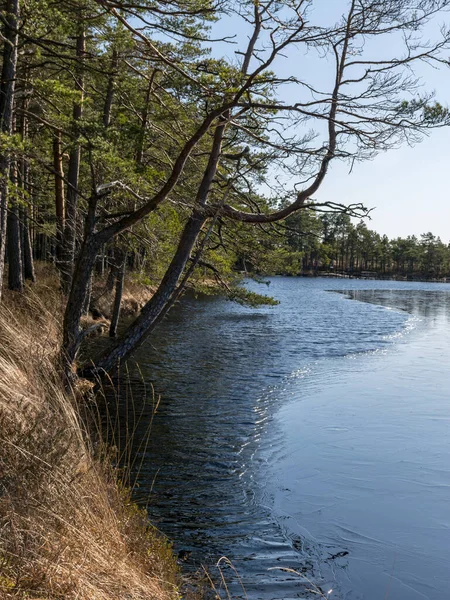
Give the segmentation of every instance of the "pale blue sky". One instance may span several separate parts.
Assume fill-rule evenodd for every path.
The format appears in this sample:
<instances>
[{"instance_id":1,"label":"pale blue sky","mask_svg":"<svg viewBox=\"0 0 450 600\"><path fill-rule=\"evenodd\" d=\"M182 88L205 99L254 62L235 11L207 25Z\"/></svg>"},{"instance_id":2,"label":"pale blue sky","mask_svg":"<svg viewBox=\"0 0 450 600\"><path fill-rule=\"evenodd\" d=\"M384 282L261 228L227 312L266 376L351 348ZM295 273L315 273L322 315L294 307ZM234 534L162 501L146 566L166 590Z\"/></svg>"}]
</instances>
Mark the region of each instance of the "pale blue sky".
<instances>
[{"instance_id":1,"label":"pale blue sky","mask_svg":"<svg viewBox=\"0 0 450 600\"><path fill-rule=\"evenodd\" d=\"M430 231L439 236L447 244L450 240L450 128L432 131L430 136L413 148L405 147L379 155L372 161L356 165L350 175L344 165L335 165L316 197L320 200L338 199L343 202L362 202L369 207L374 207L368 227L391 237L415 235ZM445 73L447 96L450 100L449 85L450 73Z\"/></svg>"},{"instance_id":2,"label":"pale blue sky","mask_svg":"<svg viewBox=\"0 0 450 600\"><path fill-rule=\"evenodd\" d=\"M405 146L379 155L371 161L355 164L350 175L348 165L335 163L315 198L319 201L332 201L346 203L362 202L366 207L374 208L367 226L391 237L404 236L431 231L446 243L450 241L450 128L429 131L429 136L413 147ZM290 74L299 75L327 89L330 84L330 65L323 59L318 62L315 58L290 50L287 56L276 63L276 71L284 75ZM443 104L450 104L450 69L444 67L438 71L421 65L416 72L426 84L425 89L436 92L436 98ZM222 47L222 51L230 58L234 57L234 49L242 48L248 33L240 19L234 17L222 21L213 28L214 33L221 35L235 35L240 41L239 46ZM347 0L315 0L314 20L333 22L342 8L348 4ZM433 27L450 22L450 13L439 17ZM295 90L286 92L286 102L295 101ZM433 36L437 29L429 29L427 35ZM387 48L379 49L373 47L371 51L384 52Z\"/></svg>"}]
</instances>

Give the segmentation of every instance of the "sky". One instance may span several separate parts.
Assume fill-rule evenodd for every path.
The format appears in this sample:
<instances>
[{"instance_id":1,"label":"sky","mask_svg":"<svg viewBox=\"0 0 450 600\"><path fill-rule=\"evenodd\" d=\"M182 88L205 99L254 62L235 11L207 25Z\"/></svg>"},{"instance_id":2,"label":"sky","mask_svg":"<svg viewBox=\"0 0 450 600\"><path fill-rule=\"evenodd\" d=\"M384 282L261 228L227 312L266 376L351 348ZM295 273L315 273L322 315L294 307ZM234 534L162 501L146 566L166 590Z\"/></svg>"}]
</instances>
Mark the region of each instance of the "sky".
<instances>
[{"instance_id":1,"label":"sky","mask_svg":"<svg viewBox=\"0 0 450 600\"><path fill-rule=\"evenodd\" d=\"M431 231L446 243L450 242L450 128L439 128L429 132L422 142L412 147L406 146L380 154L372 160L355 164L350 174L348 165L335 162L320 189L313 198L320 202L331 201L345 203L361 202L367 207L372 209L371 220L366 222L368 227L391 238L399 236L416 235ZM308 56L294 55L291 50L276 66L276 70L286 75L299 73L306 79L329 86L331 65L325 60L318 61ZM426 91L435 91L437 100L445 105L450 104L450 68L434 69L420 66L415 73L422 78ZM315 0L314 18L321 21L332 19L347 5L347 0ZM238 18L219 23L216 27L221 34L236 33L236 38L245 41L249 32ZM450 24L450 13L439 17L427 33L431 38L442 23ZM287 91L284 100L288 102L296 101L291 91ZM231 58L234 53L234 47L229 45L224 54ZM374 47L376 53L385 49Z\"/></svg>"},{"instance_id":2,"label":"sky","mask_svg":"<svg viewBox=\"0 0 450 600\"><path fill-rule=\"evenodd\" d=\"M422 234L430 231L441 238L447 244L450 240L450 127L433 131L423 142L412 148L404 147L381 154L371 161L355 165L351 174L345 165L335 165L316 196L319 201L335 200L345 203L362 202L366 207L374 209L371 214L371 220L366 222L368 227L391 238ZM450 72L445 76L450 79Z\"/></svg>"}]
</instances>

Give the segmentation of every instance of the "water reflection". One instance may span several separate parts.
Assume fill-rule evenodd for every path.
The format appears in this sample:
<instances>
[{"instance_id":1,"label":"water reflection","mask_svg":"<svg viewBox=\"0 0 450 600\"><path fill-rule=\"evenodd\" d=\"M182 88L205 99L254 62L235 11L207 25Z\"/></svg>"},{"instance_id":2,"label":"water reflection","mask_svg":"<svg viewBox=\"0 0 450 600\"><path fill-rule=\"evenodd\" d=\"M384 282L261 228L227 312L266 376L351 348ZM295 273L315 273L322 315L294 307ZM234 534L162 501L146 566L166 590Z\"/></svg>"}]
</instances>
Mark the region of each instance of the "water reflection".
<instances>
[{"instance_id":1,"label":"water reflection","mask_svg":"<svg viewBox=\"0 0 450 600\"><path fill-rule=\"evenodd\" d=\"M421 291L399 290L353 290L347 291L337 290L341 293L354 300L406 311L412 314L429 318L443 317L448 319L450 315L450 292L426 290Z\"/></svg>"}]
</instances>

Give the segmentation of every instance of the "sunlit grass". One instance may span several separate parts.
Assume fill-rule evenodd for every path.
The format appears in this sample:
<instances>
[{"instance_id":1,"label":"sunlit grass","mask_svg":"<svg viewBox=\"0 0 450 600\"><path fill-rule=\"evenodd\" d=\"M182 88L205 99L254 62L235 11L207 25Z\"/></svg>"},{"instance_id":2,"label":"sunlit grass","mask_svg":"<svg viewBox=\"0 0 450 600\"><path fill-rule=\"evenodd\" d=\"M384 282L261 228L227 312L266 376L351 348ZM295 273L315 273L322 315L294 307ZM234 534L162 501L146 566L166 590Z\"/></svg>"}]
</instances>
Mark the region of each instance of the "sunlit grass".
<instances>
[{"instance_id":1,"label":"sunlit grass","mask_svg":"<svg viewBox=\"0 0 450 600\"><path fill-rule=\"evenodd\" d=\"M67 395L59 379L56 367L59 353L60 329L63 302L50 272L47 278L43 277L37 291L29 290L25 297L8 293L0 310L0 490L0 596L6 598L89 600L145 599L166 600L177 597L177 568L170 546L165 539L149 525L146 512L132 503L130 489L117 481L117 471L110 466L100 440L93 438L80 414L81 394Z\"/></svg>"}]
</instances>

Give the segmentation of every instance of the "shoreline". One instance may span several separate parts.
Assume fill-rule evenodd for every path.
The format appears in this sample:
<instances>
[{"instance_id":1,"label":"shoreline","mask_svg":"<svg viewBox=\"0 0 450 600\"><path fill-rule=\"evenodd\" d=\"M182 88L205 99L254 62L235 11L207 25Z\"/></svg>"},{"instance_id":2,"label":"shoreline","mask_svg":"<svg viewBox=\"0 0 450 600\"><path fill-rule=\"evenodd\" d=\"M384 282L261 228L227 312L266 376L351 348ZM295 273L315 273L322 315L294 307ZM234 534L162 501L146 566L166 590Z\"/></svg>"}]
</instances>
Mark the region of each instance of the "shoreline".
<instances>
[{"instance_id":1,"label":"shoreline","mask_svg":"<svg viewBox=\"0 0 450 600\"><path fill-rule=\"evenodd\" d=\"M29 287L23 296L7 291L0 312L0 333L3 341L0 350L0 417L3 446L0 458L0 515L5 525L0 533L0 594L2 598L47 599L58 597L76 600L116 600L127 597L131 600L178 600L182 583L180 569L169 540L152 525L146 512L134 503L131 490L123 483L122 471L115 467L114 449L105 446L95 400L90 395L90 387L81 379L71 394L65 391L58 372L58 357L61 334L61 318L64 301L53 273L48 270L39 277L40 283Z\"/></svg>"},{"instance_id":2,"label":"shoreline","mask_svg":"<svg viewBox=\"0 0 450 600\"><path fill-rule=\"evenodd\" d=\"M242 276L249 277L273 277L280 276L294 278L318 278L322 277L326 278L349 279L384 281L414 282L431 283L450 283L450 277L438 278L428 278L411 276L383 275L366 275L346 274L327 272L319 272L315 273L301 273L294 275L290 273L282 273L259 275L261 274L241 273Z\"/></svg>"}]
</instances>

